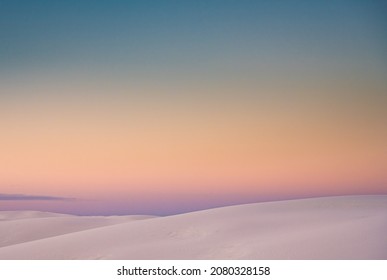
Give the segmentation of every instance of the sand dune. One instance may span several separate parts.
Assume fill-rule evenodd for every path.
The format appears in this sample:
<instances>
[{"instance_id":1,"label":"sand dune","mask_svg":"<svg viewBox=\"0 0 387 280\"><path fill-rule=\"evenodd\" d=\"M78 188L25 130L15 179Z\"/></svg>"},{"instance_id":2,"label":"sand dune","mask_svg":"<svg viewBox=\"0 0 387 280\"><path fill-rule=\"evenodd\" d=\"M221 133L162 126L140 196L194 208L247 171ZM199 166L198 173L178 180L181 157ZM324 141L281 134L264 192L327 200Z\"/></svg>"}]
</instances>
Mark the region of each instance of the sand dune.
<instances>
[{"instance_id":1,"label":"sand dune","mask_svg":"<svg viewBox=\"0 0 387 280\"><path fill-rule=\"evenodd\" d=\"M172 216L152 218L134 216L116 217L80 217L68 215L44 214L37 212L24 213L16 212L0 213L0 253L0 259L387 259L387 195L377 196L347 196L306 199L250 204L218 208Z\"/></svg>"},{"instance_id":2,"label":"sand dune","mask_svg":"<svg viewBox=\"0 0 387 280\"><path fill-rule=\"evenodd\" d=\"M0 214L0 221L10 220L29 219L43 218L56 217L68 217L72 215L70 215L55 213L46 212L32 211L1 211Z\"/></svg>"},{"instance_id":3,"label":"sand dune","mask_svg":"<svg viewBox=\"0 0 387 280\"><path fill-rule=\"evenodd\" d=\"M150 218L152 216L124 216L102 217L88 217L65 215L53 213L22 211L24 212L4 213L0 214L3 218L0 222L0 247L3 247L26 242L77 232L100 227L144 219Z\"/></svg>"}]
</instances>

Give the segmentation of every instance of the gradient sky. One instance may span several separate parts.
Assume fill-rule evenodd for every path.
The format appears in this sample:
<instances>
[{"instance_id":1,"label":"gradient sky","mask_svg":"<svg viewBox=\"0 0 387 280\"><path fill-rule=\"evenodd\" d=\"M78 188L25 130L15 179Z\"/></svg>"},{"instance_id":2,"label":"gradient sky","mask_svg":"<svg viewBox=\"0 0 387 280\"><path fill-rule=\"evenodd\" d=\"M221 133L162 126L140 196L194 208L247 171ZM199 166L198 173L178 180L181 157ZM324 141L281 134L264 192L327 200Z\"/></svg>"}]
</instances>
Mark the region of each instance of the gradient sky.
<instances>
[{"instance_id":1,"label":"gradient sky","mask_svg":"<svg viewBox=\"0 0 387 280\"><path fill-rule=\"evenodd\" d=\"M83 214L170 214L231 204L301 197L354 194L387 194L387 6L384 1L259 1L237 0L156 1L34 1L0 0L0 210L30 209Z\"/></svg>"}]
</instances>

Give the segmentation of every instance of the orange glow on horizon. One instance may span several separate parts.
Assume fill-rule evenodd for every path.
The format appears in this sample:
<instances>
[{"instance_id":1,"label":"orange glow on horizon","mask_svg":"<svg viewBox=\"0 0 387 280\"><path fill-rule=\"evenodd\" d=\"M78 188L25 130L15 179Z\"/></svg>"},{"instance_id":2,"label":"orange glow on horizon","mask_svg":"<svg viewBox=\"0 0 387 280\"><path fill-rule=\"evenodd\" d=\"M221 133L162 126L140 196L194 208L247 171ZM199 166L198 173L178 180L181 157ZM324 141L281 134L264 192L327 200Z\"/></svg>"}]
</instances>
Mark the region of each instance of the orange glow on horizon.
<instances>
[{"instance_id":1,"label":"orange glow on horizon","mask_svg":"<svg viewBox=\"0 0 387 280\"><path fill-rule=\"evenodd\" d=\"M231 184L242 193L266 192L263 186L270 186L269 192L315 192L304 186L316 185L334 192L339 184L343 190L355 190L353 183L377 184L386 181L385 172L387 149L385 145L387 138L381 122L374 122L374 126L358 120L355 113L336 113L327 115L323 109L311 110L309 104L300 104L293 108L284 109L281 104L267 108L266 104L232 100L218 104L215 100L199 98L195 103L179 101L174 104L160 104L156 101L142 100L133 103L130 99L122 98L107 104L97 99L92 103L87 103L87 99L79 99L26 104L21 107L10 107L1 113L0 125L7 128L7 134L0 139L0 152L2 159L0 163L2 192L13 192L16 185L20 193L45 193L78 196L107 192L106 187L111 186L108 192L147 192L142 186L151 186L150 192L172 192L181 187L187 192L204 192L211 186L212 191L227 191Z\"/></svg>"}]
</instances>

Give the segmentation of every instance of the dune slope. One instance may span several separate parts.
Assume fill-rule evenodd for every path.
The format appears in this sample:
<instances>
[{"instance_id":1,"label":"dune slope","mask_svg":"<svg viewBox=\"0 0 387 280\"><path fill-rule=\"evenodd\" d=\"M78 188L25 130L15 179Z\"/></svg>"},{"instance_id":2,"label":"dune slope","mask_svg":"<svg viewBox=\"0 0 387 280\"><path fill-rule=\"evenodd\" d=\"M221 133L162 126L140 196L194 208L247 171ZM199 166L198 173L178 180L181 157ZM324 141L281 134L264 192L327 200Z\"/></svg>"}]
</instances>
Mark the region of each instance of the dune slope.
<instances>
[{"instance_id":1,"label":"dune slope","mask_svg":"<svg viewBox=\"0 0 387 280\"><path fill-rule=\"evenodd\" d=\"M40 219L0 221L0 243L8 235L3 232L6 227L1 224L18 222L16 232L24 232L18 244L16 238L10 243L0 248L0 259L387 259L387 195L382 195L374 196L351 196L316 198L251 204L225 207L165 217L132 220L126 221L123 217L118 224L113 222L104 224L98 219L115 220L108 217L83 217L71 216ZM43 228L49 231L54 222L56 228L65 229L59 234L53 233L46 237L28 238L36 235L36 228ZM94 224L92 228L83 227L81 231L68 230L72 225Z\"/></svg>"}]
</instances>

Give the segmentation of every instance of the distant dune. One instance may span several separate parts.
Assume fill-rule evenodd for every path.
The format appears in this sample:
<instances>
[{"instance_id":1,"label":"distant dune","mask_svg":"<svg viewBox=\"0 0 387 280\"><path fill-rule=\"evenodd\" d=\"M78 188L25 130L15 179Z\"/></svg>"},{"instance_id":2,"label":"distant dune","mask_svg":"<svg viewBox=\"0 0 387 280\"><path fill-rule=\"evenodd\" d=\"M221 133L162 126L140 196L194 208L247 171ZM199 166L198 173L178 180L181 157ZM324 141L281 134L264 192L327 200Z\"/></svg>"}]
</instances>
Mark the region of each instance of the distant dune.
<instances>
[{"instance_id":1,"label":"distant dune","mask_svg":"<svg viewBox=\"0 0 387 280\"><path fill-rule=\"evenodd\" d=\"M371 196L350 196L315 198L241 205L213 209L165 217L135 216L87 217L28 211L19 211L0 212L0 259L387 259L387 195L375 195Z\"/></svg>"}]
</instances>

